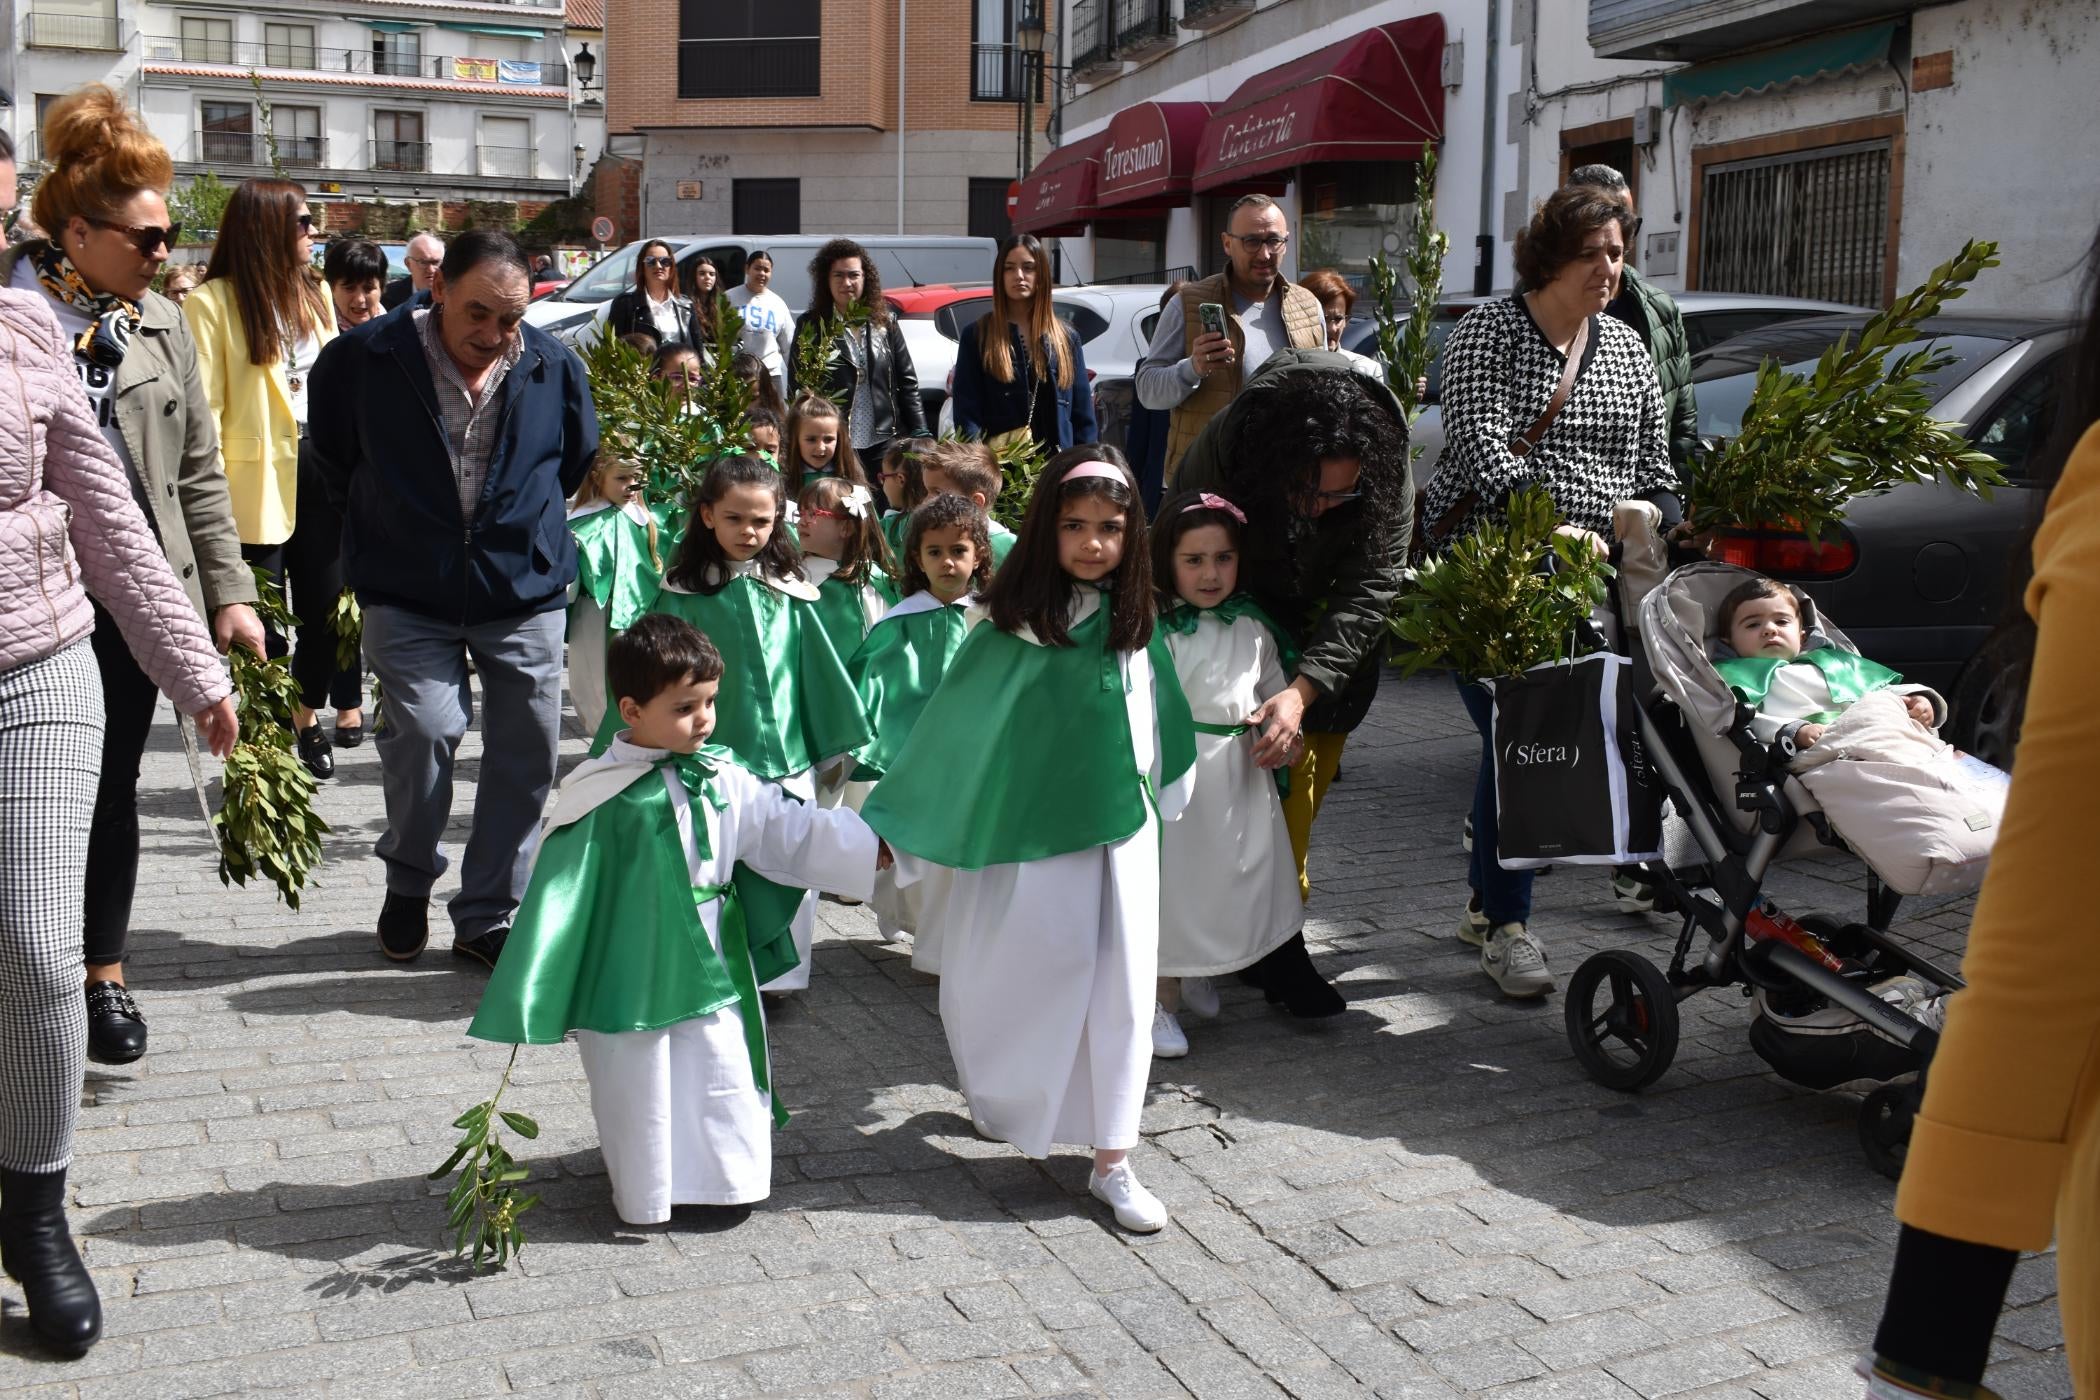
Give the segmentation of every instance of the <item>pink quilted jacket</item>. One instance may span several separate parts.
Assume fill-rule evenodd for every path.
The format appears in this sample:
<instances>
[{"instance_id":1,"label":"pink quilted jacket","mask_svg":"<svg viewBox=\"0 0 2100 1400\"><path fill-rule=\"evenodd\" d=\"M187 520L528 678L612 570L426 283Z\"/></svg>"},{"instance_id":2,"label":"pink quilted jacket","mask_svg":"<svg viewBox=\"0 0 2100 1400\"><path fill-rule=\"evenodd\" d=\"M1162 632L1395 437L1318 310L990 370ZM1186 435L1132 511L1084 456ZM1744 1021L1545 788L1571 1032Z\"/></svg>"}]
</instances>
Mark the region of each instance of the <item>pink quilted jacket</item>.
<instances>
[{"instance_id":1,"label":"pink quilted jacket","mask_svg":"<svg viewBox=\"0 0 2100 1400\"><path fill-rule=\"evenodd\" d=\"M37 293L0 289L0 671L39 660L88 635L94 627L89 592L109 611L143 670L184 714L196 714L232 692L225 666L132 496L125 469L97 429L55 317Z\"/></svg>"}]
</instances>

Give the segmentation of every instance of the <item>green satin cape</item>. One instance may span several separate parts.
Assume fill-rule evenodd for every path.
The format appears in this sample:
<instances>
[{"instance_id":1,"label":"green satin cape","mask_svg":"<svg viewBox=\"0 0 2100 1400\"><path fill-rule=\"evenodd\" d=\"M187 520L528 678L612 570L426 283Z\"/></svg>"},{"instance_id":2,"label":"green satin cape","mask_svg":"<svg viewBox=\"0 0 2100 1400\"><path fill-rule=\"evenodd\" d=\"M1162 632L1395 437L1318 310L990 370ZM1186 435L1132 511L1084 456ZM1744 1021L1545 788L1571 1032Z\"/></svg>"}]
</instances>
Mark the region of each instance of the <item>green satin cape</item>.
<instances>
[{"instance_id":1,"label":"green satin cape","mask_svg":"<svg viewBox=\"0 0 2100 1400\"><path fill-rule=\"evenodd\" d=\"M1871 692L1902 681L1899 673L1857 654L1833 646L1801 653L1794 658L1754 657L1729 658L1715 663L1716 671L1743 703L1756 707L1765 702L1778 669L1796 662L1814 665L1822 674L1835 705L1842 709Z\"/></svg>"},{"instance_id":2,"label":"green satin cape","mask_svg":"<svg viewBox=\"0 0 2100 1400\"><path fill-rule=\"evenodd\" d=\"M1150 776L1135 770L1126 694L1118 657L1106 649L1107 611L1099 608L1070 630L1071 646L1043 646L987 624L971 630L885 776L864 804L863 817L892 847L937 864L963 870L1036 860L1112 844L1141 830L1151 801ZM1148 649L1152 667L1162 782L1174 784L1194 763L1193 722L1170 655L1156 629Z\"/></svg>"},{"instance_id":3,"label":"green satin cape","mask_svg":"<svg viewBox=\"0 0 2100 1400\"><path fill-rule=\"evenodd\" d=\"M739 1003L756 1084L770 1089L764 1023L757 988L798 964L791 923L805 892L771 883L739 863L726 886L693 886L670 795L655 774L674 762L693 797L694 832L704 857L712 852L704 807L719 811L724 803L712 780L714 767L732 760L728 752L710 747L695 755L648 764L627 787L574 822L555 828L544 839L511 933L467 1033L477 1038L508 1043L556 1044L572 1029L619 1033L659 1029ZM719 898L719 953L708 937L698 905Z\"/></svg>"},{"instance_id":4,"label":"green satin cape","mask_svg":"<svg viewBox=\"0 0 2100 1400\"><path fill-rule=\"evenodd\" d=\"M874 735L853 685L811 602L785 595L754 576L744 574L710 596L662 588L649 610L686 619L710 638L724 656L726 672L718 698L713 743L730 751L741 765L759 777L774 781L807 771L822 761L859 751ZM625 724L613 707L602 724L592 752L601 754Z\"/></svg>"},{"instance_id":5,"label":"green satin cape","mask_svg":"<svg viewBox=\"0 0 2100 1400\"><path fill-rule=\"evenodd\" d=\"M838 657L843 661L853 656L860 648L869 630L860 594L862 586L872 587L886 602L895 603L894 588L885 588L889 577L871 565L867 585L849 583L832 574L818 586L819 597L813 606L817 620L830 640Z\"/></svg>"},{"instance_id":6,"label":"green satin cape","mask_svg":"<svg viewBox=\"0 0 2100 1400\"><path fill-rule=\"evenodd\" d=\"M578 557L579 596L587 596L605 612L612 634L623 631L646 611L662 584L661 572L651 557L647 530L620 508L609 508L568 522ZM658 555L667 561L664 526L658 523Z\"/></svg>"},{"instance_id":7,"label":"green satin cape","mask_svg":"<svg viewBox=\"0 0 2100 1400\"><path fill-rule=\"evenodd\" d=\"M1254 618L1269 632L1279 650L1281 669L1287 677L1295 671L1299 650L1289 634L1266 613L1248 592L1236 592L1213 608L1200 609L1184 601L1178 601L1164 611L1158 625L1170 634L1191 635L1196 631L1198 620L1206 614L1228 624L1243 616Z\"/></svg>"},{"instance_id":8,"label":"green satin cape","mask_svg":"<svg viewBox=\"0 0 2100 1400\"><path fill-rule=\"evenodd\" d=\"M847 664L877 734L861 753L855 781L874 781L890 770L970 630L966 607L947 605L880 621Z\"/></svg>"}]
</instances>

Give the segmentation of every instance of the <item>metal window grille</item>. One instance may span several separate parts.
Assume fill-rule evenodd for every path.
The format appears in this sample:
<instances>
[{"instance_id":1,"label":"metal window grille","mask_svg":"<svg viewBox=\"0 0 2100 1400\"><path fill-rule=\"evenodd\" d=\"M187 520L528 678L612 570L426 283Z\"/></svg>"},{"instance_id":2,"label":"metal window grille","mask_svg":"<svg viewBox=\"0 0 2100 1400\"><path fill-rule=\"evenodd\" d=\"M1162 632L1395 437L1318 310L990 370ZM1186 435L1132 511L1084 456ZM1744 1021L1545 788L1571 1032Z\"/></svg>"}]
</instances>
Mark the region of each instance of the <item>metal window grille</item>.
<instances>
[{"instance_id":1,"label":"metal window grille","mask_svg":"<svg viewBox=\"0 0 2100 1400\"><path fill-rule=\"evenodd\" d=\"M1879 140L1707 166L1704 171L1700 225L1699 287L1710 290L1805 297L1878 306L1884 300L1892 178L1890 142Z\"/></svg>"}]
</instances>

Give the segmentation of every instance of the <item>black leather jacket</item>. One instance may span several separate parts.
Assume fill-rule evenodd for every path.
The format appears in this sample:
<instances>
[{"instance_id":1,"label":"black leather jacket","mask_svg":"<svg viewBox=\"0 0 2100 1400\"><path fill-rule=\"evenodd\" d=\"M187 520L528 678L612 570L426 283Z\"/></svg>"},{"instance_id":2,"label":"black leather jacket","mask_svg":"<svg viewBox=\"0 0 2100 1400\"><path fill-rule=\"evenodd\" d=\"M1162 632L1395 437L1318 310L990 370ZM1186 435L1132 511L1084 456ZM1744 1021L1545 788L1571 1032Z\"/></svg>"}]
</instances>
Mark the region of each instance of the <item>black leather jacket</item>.
<instances>
[{"instance_id":1,"label":"black leather jacket","mask_svg":"<svg viewBox=\"0 0 2100 1400\"><path fill-rule=\"evenodd\" d=\"M614 297L608 311L608 333L616 337L639 331L656 336L657 330L646 293L637 287L629 287ZM679 295L675 299L678 309L679 323L683 329L686 344L700 350L707 344L706 338L701 335L690 300Z\"/></svg>"},{"instance_id":2,"label":"black leather jacket","mask_svg":"<svg viewBox=\"0 0 2100 1400\"><path fill-rule=\"evenodd\" d=\"M795 344L798 352L791 364L790 396L805 388L820 392L846 410L847 401L854 393L871 392L874 410L871 441L853 444L857 449L907 436L929 436L926 417L914 366L894 316L879 326L865 325L851 332L861 343L863 360L868 367L866 386L860 384L858 368L845 351L843 341L833 355L829 375L824 383L806 385L795 381L792 370L807 335L815 332L815 318L804 316L796 327Z\"/></svg>"}]
</instances>

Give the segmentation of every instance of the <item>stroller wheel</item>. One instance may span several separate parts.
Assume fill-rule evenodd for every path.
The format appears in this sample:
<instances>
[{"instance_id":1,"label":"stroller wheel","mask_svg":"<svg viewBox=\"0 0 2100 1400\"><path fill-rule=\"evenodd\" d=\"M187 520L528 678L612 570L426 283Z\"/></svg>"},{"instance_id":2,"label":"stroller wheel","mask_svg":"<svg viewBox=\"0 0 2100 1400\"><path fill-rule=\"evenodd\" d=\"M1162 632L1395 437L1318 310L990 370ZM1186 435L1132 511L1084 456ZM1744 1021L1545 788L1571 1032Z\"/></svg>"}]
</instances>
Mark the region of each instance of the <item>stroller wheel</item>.
<instances>
[{"instance_id":1,"label":"stroller wheel","mask_svg":"<svg viewBox=\"0 0 2100 1400\"><path fill-rule=\"evenodd\" d=\"M1857 1121L1859 1136L1867 1160L1876 1172L1891 1180L1899 1180L1905 1163L1916 1111L1916 1088L1912 1085L1887 1084L1873 1089L1862 1102Z\"/></svg>"},{"instance_id":2,"label":"stroller wheel","mask_svg":"<svg viewBox=\"0 0 2100 1400\"><path fill-rule=\"evenodd\" d=\"M1565 1017L1568 1040L1578 1061L1593 1080L1606 1087L1628 1092L1640 1089L1660 1077L1673 1062L1680 1038L1676 994L1662 971L1645 958L1628 950L1612 949L1595 954L1580 965L1570 981L1565 998Z\"/></svg>"}]
</instances>

